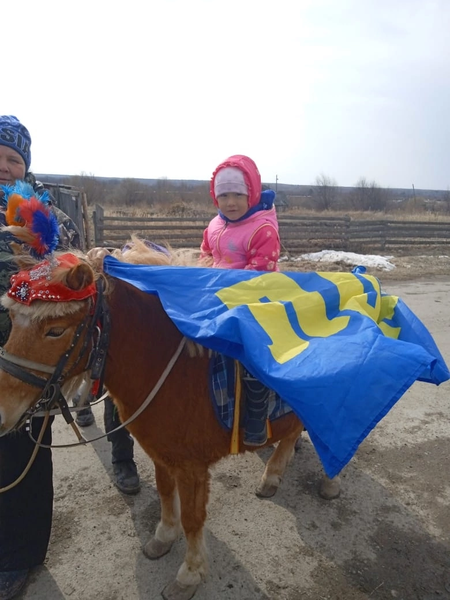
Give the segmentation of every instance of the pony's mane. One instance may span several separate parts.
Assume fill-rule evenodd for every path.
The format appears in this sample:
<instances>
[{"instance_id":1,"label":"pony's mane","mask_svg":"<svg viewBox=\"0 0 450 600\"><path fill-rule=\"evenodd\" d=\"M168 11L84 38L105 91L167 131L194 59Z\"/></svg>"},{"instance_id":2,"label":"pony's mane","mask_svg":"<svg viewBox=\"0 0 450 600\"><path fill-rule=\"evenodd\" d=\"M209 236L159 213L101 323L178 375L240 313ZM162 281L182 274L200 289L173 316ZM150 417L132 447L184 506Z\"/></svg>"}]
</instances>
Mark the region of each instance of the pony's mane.
<instances>
[{"instance_id":1,"label":"pony's mane","mask_svg":"<svg viewBox=\"0 0 450 600\"><path fill-rule=\"evenodd\" d=\"M161 246L161 249L157 249L148 245L136 235L132 235L131 239L131 243L125 251L115 250L110 254L114 257L122 262L130 264L141 264L167 266L198 266L198 251L184 248L180 249L172 249L169 245Z\"/></svg>"}]
</instances>

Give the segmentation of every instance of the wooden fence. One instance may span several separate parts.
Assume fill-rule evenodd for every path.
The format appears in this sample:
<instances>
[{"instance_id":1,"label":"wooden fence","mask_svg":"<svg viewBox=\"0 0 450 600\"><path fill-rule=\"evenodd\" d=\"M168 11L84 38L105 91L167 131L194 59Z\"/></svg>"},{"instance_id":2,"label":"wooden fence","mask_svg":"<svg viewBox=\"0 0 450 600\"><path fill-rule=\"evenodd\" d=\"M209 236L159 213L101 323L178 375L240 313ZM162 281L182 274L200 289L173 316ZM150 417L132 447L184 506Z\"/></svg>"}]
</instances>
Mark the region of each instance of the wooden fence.
<instances>
[{"instance_id":1,"label":"wooden fence","mask_svg":"<svg viewBox=\"0 0 450 600\"><path fill-rule=\"evenodd\" d=\"M318 216L292 216L281 213L278 217L282 247L285 252L292 254L317 251L326 249L356 252L407 252L412 254L441 248L450 252L450 222L429 222L386 220L353 220L347 216L338 217ZM211 217L151 217L111 216L106 214L100 205L96 205L93 217L95 246L106 246L119 247L125 243L133 233L157 243L168 243L175 248L182 247L199 248L202 238L202 234Z\"/></svg>"}]
</instances>

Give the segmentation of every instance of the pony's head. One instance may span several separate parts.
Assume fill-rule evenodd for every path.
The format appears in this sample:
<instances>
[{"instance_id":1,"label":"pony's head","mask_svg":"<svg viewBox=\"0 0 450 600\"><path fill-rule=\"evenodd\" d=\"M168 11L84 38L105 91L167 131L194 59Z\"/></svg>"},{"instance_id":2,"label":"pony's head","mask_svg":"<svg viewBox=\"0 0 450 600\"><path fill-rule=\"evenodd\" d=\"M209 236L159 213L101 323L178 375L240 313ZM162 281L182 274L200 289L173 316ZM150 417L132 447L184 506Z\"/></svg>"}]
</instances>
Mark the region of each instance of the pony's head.
<instances>
[{"instance_id":1,"label":"pony's head","mask_svg":"<svg viewBox=\"0 0 450 600\"><path fill-rule=\"evenodd\" d=\"M9 312L12 325L11 334L0 356L0 435L7 433L19 423L26 411L40 399L46 382L55 375L57 384L69 383L85 369L90 351L84 341L91 321L97 293L96 281L98 277L87 262L71 253L52 256L49 260L37 262L30 268L21 270L11 278L11 287L1 299L2 304ZM84 323L87 327L79 328Z\"/></svg>"}]
</instances>

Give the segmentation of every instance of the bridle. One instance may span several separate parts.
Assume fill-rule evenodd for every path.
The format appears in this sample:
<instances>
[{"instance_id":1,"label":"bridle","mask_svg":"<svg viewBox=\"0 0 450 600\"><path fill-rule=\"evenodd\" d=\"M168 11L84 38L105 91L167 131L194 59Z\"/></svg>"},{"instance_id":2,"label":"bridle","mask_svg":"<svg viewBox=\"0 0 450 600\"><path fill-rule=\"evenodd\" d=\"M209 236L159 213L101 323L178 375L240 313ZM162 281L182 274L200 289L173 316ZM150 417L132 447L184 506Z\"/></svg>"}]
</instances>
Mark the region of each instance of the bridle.
<instances>
[{"instance_id":1,"label":"bridle","mask_svg":"<svg viewBox=\"0 0 450 600\"><path fill-rule=\"evenodd\" d=\"M105 297L105 279L101 276L96 283L96 294L89 299L90 307L85 317L76 329L69 347L54 367L25 359L11 354L0 347L0 368L17 379L41 390L36 401L21 417L13 429L18 430L26 421L42 411L48 412L58 406L67 423L73 426L74 420L61 388L72 376L74 371L84 357L89 353L85 370L90 371L91 380L100 382L98 388L101 394L107 350L109 344L110 328L110 316ZM79 352L69 369L65 370L69 360L73 355L84 332L84 338ZM31 371L47 374L48 378L37 375ZM73 428L81 441L81 435L76 427Z\"/></svg>"},{"instance_id":2,"label":"bridle","mask_svg":"<svg viewBox=\"0 0 450 600\"><path fill-rule=\"evenodd\" d=\"M88 440L82 436L76 425L61 388L70 376L90 347L90 353L85 370L90 372L91 379L98 383L97 398L101 401L109 394L102 394L105 365L110 336L110 313L105 297L105 280L100 277L96 284L96 291L94 303L86 317L77 327L70 346L54 367L12 355L0 347L0 368L14 377L41 390L37 400L22 416L13 429L16 430L23 426L26 421L30 421L29 434L36 446L46 448L79 446L99 440L125 427L133 421L146 409L166 380L188 340L183 336L163 372L143 403L130 418L108 433ZM33 438L31 423L34 416L48 416L59 412L63 415L67 423L71 425L79 439L78 443L48 446L41 443L41 436L37 440ZM64 373L64 368L75 349L84 330L86 331L81 349L71 368ZM29 370L50 374L49 378L39 377Z\"/></svg>"}]
</instances>

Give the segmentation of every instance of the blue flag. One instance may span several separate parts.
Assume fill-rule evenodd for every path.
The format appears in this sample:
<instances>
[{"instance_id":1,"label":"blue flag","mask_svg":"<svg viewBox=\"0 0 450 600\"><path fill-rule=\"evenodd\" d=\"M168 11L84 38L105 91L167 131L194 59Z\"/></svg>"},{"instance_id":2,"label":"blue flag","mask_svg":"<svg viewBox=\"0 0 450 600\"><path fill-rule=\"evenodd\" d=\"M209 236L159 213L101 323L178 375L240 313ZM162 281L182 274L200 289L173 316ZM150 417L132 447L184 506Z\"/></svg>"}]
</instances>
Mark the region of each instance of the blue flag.
<instances>
[{"instance_id":1,"label":"blue flag","mask_svg":"<svg viewBox=\"0 0 450 600\"><path fill-rule=\"evenodd\" d=\"M309 273L289 272L267 273L245 270L229 270L193 267L130 265L108 256L104 262L105 273L123 280L145 292L157 294L166 312L182 334L204 346L238 359L257 378L280 395L292 408L305 425L326 472L331 478L339 473L352 457L363 440L395 403L416 380L439 384L450 378L450 373L430 333L414 313L397 297L383 294L375 277L358 273Z\"/></svg>"}]
</instances>

